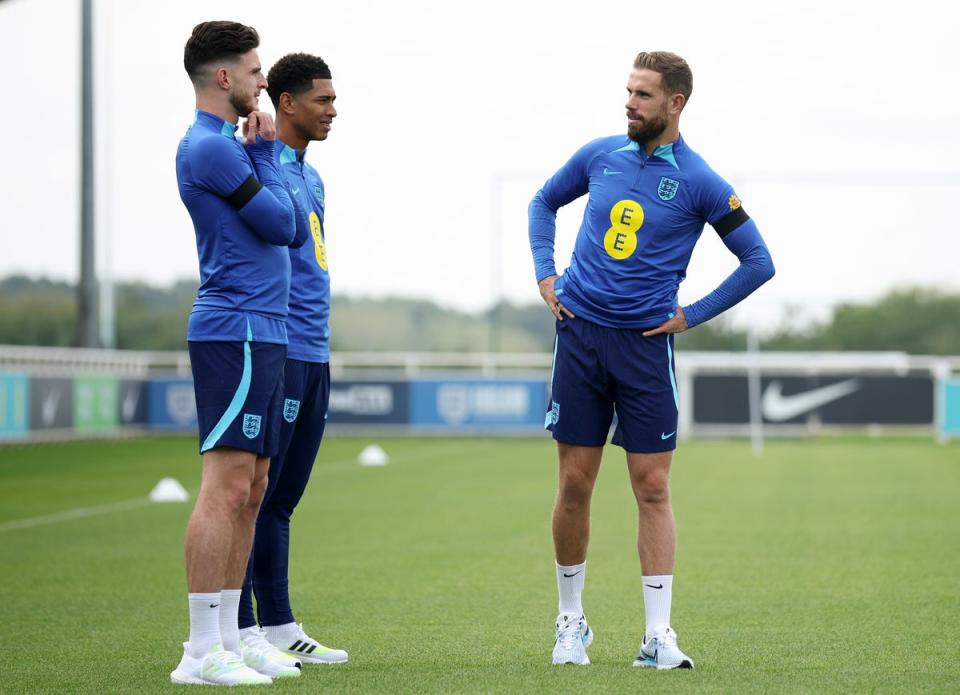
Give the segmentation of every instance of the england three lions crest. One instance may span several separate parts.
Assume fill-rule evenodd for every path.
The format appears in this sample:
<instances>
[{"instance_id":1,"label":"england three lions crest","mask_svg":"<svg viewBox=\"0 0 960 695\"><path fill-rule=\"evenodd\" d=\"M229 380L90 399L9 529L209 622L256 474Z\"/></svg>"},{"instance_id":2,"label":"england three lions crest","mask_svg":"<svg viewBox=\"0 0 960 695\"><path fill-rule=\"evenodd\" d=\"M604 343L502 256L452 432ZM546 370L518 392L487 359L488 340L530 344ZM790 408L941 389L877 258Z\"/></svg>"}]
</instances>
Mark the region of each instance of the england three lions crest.
<instances>
[{"instance_id":1,"label":"england three lions crest","mask_svg":"<svg viewBox=\"0 0 960 695\"><path fill-rule=\"evenodd\" d=\"M288 423L292 423L296 420L300 406L300 401L291 399L284 399L283 416Z\"/></svg>"},{"instance_id":2,"label":"england three lions crest","mask_svg":"<svg viewBox=\"0 0 960 695\"><path fill-rule=\"evenodd\" d=\"M658 187L658 195L662 201L667 201L671 200L676 196L680 183L679 181L663 176L660 180Z\"/></svg>"},{"instance_id":3,"label":"england three lions crest","mask_svg":"<svg viewBox=\"0 0 960 695\"><path fill-rule=\"evenodd\" d=\"M247 438L252 439L256 438L260 432L261 416L245 413L243 416L242 429L243 433Z\"/></svg>"}]
</instances>

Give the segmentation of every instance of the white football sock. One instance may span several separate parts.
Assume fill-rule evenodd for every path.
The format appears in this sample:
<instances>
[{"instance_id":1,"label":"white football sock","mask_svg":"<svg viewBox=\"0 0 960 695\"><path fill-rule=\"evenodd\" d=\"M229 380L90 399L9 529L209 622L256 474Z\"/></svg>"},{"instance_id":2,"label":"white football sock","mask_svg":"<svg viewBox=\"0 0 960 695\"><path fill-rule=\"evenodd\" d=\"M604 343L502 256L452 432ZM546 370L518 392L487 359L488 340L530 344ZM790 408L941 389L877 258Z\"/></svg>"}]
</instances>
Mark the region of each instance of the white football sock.
<instances>
[{"instance_id":1,"label":"white football sock","mask_svg":"<svg viewBox=\"0 0 960 695\"><path fill-rule=\"evenodd\" d=\"M585 574L585 562L571 566L556 565L558 590L559 594L559 613L579 615L583 614L581 596L584 588Z\"/></svg>"},{"instance_id":2,"label":"white football sock","mask_svg":"<svg viewBox=\"0 0 960 695\"><path fill-rule=\"evenodd\" d=\"M220 592L220 605L219 622L221 639L224 650L236 653L241 654L239 630L239 603L242 589L225 589Z\"/></svg>"},{"instance_id":3,"label":"white football sock","mask_svg":"<svg viewBox=\"0 0 960 695\"><path fill-rule=\"evenodd\" d=\"M262 626L268 641L281 648L287 648L293 643L298 632L298 626L295 622L282 625L270 626Z\"/></svg>"},{"instance_id":4,"label":"white football sock","mask_svg":"<svg viewBox=\"0 0 960 695\"><path fill-rule=\"evenodd\" d=\"M202 658L214 644L220 643L220 635L219 618L221 601L219 592L213 593L188 593L190 625L189 644L188 651L193 658Z\"/></svg>"},{"instance_id":5,"label":"white football sock","mask_svg":"<svg viewBox=\"0 0 960 695\"><path fill-rule=\"evenodd\" d=\"M249 627L245 628L239 630L239 634L241 638L242 638L249 634L255 634L260 633L261 629L259 625L254 625Z\"/></svg>"},{"instance_id":6,"label":"white football sock","mask_svg":"<svg viewBox=\"0 0 960 695\"><path fill-rule=\"evenodd\" d=\"M672 575L642 576L646 624L646 636L651 636L663 633L670 624L670 620L672 596Z\"/></svg>"}]
</instances>

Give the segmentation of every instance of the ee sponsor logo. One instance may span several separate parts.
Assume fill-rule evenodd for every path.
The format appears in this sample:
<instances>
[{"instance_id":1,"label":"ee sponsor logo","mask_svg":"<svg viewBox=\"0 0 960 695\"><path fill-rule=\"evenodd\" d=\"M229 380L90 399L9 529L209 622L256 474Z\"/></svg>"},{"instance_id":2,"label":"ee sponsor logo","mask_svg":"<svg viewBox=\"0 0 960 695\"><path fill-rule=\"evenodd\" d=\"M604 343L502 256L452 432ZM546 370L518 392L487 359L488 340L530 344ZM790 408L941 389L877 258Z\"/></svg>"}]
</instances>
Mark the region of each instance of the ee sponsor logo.
<instances>
[{"instance_id":1,"label":"ee sponsor logo","mask_svg":"<svg viewBox=\"0 0 960 695\"><path fill-rule=\"evenodd\" d=\"M628 199L619 201L610 210L611 227L606 231L604 238L604 247L609 256L617 260L623 260L629 258L635 251L638 243L637 233L644 223L644 212L642 207L638 202Z\"/></svg>"},{"instance_id":2,"label":"ee sponsor logo","mask_svg":"<svg viewBox=\"0 0 960 695\"><path fill-rule=\"evenodd\" d=\"M323 238L322 225L318 216L315 211L311 211L309 217L310 226L315 246L315 254L318 265L325 271L328 270L326 250Z\"/></svg>"}]
</instances>

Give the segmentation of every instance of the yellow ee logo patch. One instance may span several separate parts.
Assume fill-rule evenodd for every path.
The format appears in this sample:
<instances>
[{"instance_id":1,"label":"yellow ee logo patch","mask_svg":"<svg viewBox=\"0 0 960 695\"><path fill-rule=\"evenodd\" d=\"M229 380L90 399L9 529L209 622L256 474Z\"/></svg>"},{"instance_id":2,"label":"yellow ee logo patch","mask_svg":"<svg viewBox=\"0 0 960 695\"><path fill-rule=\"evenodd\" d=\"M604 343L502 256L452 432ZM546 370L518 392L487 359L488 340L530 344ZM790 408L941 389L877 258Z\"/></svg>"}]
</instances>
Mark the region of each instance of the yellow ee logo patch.
<instances>
[{"instance_id":1,"label":"yellow ee logo patch","mask_svg":"<svg viewBox=\"0 0 960 695\"><path fill-rule=\"evenodd\" d=\"M318 265L326 272L328 269L325 245L323 240L322 227L321 221L315 211L311 211L309 217L310 226L315 246L315 254Z\"/></svg>"},{"instance_id":2,"label":"yellow ee logo patch","mask_svg":"<svg viewBox=\"0 0 960 695\"><path fill-rule=\"evenodd\" d=\"M741 207L741 202L737 195L733 194L729 196L728 205L731 211L735 210Z\"/></svg>"},{"instance_id":3,"label":"yellow ee logo patch","mask_svg":"<svg viewBox=\"0 0 960 695\"><path fill-rule=\"evenodd\" d=\"M610 213L611 228L606 231L604 238L604 248L611 257L617 260L623 260L630 257L637 248L637 233L644 223L644 212L642 207L638 202L631 200L621 200L612 207Z\"/></svg>"}]
</instances>

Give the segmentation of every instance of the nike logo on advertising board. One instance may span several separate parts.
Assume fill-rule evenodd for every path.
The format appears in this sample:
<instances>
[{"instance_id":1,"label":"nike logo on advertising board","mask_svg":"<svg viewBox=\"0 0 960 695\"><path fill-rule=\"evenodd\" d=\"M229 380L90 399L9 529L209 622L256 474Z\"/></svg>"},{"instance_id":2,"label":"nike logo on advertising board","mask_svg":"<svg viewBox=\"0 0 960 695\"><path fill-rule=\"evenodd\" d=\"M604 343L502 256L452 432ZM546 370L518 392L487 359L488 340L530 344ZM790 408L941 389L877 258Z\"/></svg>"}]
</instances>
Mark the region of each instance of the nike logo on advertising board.
<instances>
[{"instance_id":1,"label":"nike logo on advertising board","mask_svg":"<svg viewBox=\"0 0 960 695\"><path fill-rule=\"evenodd\" d=\"M779 422L789 420L848 395L859 389L860 383L855 379L850 379L842 382L787 396L782 395L782 385L779 380L775 380L770 383L762 396L761 405L761 413L768 421Z\"/></svg>"}]
</instances>

